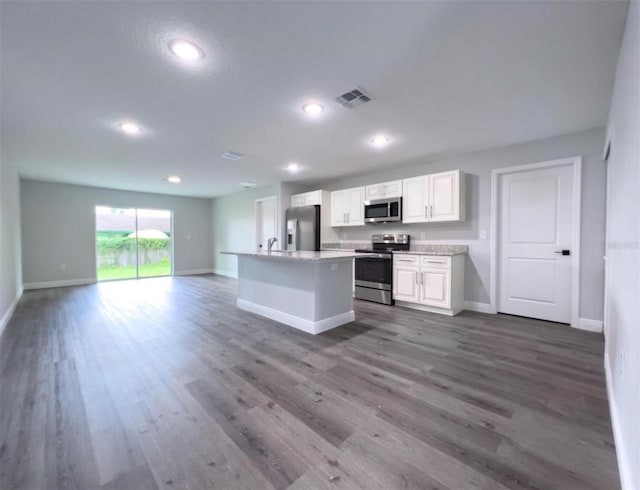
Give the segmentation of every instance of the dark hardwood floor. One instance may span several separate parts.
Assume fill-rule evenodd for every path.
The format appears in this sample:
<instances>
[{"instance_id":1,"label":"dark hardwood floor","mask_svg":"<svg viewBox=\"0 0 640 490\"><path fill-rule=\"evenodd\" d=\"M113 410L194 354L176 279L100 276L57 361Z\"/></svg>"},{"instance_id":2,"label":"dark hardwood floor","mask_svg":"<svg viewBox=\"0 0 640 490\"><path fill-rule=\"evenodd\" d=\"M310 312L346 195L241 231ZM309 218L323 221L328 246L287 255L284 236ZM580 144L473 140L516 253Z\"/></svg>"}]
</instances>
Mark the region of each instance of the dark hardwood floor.
<instances>
[{"instance_id":1,"label":"dark hardwood floor","mask_svg":"<svg viewBox=\"0 0 640 490\"><path fill-rule=\"evenodd\" d=\"M43 489L204 489L439 488L607 489L620 487L602 369L603 337L536 320L465 312L453 318L356 301L356 322L315 337L235 308L235 280L210 275L142 280L26 292L0 343L0 455L1 471L0 488Z\"/></svg>"}]
</instances>

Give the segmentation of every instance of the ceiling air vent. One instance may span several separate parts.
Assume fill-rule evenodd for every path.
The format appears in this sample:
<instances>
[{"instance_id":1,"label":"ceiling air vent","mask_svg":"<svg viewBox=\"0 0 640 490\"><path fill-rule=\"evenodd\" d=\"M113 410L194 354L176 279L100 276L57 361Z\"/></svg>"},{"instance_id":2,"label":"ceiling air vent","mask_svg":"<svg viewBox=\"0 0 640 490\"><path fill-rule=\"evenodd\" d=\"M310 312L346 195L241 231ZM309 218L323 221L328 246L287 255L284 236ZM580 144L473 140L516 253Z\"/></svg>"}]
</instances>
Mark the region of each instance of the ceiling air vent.
<instances>
[{"instance_id":1,"label":"ceiling air vent","mask_svg":"<svg viewBox=\"0 0 640 490\"><path fill-rule=\"evenodd\" d=\"M223 159L224 158L229 160L236 161L243 159L246 155L243 154L238 152L231 151L227 151L221 155Z\"/></svg>"},{"instance_id":2,"label":"ceiling air vent","mask_svg":"<svg viewBox=\"0 0 640 490\"><path fill-rule=\"evenodd\" d=\"M352 109L364 103L371 101L372 97L368 94L361 88L357 88L338 96L335 100L342 105L348 108Z\"/></svg>"}]
</instances>

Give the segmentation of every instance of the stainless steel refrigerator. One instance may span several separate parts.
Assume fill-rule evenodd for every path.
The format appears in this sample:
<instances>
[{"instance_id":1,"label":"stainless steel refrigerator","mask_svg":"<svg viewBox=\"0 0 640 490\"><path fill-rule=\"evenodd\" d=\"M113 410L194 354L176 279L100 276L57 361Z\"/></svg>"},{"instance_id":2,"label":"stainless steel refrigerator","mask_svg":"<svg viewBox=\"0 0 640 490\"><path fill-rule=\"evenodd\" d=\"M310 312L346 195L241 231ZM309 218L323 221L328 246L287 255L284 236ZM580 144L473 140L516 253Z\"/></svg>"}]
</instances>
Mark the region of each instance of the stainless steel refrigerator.
<instances>
[{"instance_id":1,"label":"stainless steel refrigerator","mask_svg":"<svg viewBox=\"0 0 640 490\"><path fill-rule=\"evenodd\" d=\"M320 251L320 205L309 206L290 208L286 210L286 224L287 228L286 235L286 250L294 250Z\"/></svg>"}]
</instances>

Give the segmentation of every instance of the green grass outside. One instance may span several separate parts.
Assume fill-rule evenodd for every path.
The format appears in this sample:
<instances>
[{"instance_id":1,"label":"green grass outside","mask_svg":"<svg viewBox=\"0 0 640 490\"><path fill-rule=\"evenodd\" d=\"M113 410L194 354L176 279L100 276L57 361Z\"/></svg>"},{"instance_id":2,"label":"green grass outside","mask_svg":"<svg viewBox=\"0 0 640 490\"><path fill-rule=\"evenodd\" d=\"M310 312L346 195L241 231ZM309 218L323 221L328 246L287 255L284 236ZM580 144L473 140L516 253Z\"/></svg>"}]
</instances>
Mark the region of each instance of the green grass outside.
<instances>
[{"instance_id":1,"label":"green grass outside","mask_svg":"<svg viewBox=\"0 0 640 490\"><path fill-rule=\"evenodd\" d=\"M108 266L97 269L97 277L99 281L106 280L136 278L136 266ZM139 267L139 277L145 277L167 275L171 274L171 264L167 261L165 262L150 264L146 264Z\"/></svg>"}]
</instances>

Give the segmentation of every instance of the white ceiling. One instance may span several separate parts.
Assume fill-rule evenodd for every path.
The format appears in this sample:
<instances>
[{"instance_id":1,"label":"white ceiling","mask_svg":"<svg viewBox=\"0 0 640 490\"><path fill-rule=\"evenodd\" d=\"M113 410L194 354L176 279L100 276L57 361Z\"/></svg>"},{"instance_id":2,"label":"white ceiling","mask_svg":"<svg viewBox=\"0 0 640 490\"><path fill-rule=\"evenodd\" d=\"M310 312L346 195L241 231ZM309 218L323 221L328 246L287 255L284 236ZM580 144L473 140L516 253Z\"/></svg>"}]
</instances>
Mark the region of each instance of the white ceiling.
<instances>
[{"instance_id":1,"label":"white ceiling","mask_svg":"<svg viewBox=\"0 0 640 490\"><path fill-rule=\"evenodd\" d=\"M326 179L436 155L500 146L578 131L605 124L627 4L620 1L557 1L464 1L420 2L241 2L106 2L98 1L2 2L1 49L1 86L2 155L26 177L123 189L211 197L235 191L242 180L263 184L281 181ZM169 53L167 43L176 37L195 41L207 55L197 66L185 66ZM376 97L374 101L350 111L332 99L359 85ZM146 129L140 137L127 137L115 129L120 120L131 118ZM319 120L310 120L299 108L311 98L324 104L327 110ZM367 141L379 131L389 134L393 143L383 151L373 149ZM249 155L237 163L219 156L229 149ZM292 177L283 168L290 160L302 164L304 170ZM168 174L180 174L184 181L177 186L162 181Z\"/></svg>"}]
</instances>

